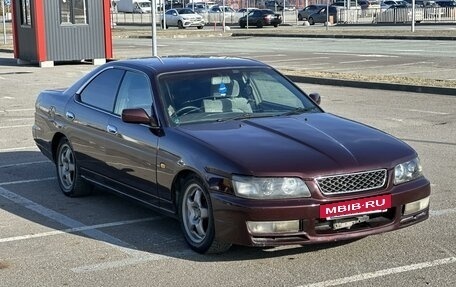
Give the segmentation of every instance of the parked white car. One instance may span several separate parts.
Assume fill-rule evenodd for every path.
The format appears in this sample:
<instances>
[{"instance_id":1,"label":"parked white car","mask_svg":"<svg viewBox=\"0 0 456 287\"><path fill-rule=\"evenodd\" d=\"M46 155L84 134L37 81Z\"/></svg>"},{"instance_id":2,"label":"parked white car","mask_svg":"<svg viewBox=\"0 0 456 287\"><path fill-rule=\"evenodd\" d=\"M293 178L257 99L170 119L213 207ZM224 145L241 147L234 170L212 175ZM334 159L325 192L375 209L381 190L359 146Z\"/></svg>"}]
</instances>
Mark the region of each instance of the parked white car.
<instances>
[{"instance_id":1,"label":"parked white car","mask_svg":"<svg viewBox=\"0 0 456 287\"><path fill-rule=\"evenodd\" d=\"M188 27L196 27L201 30L205 25L205 21L202 16L196 13L192 10L188 8L180 8L178 9L171 9L165 12L166 27L177 27L180 29L184 29ZM164 23L162 19L162 27Z\"/></svg>"},{"instance_id":2,"label":"parked white car","mask_svg":"<svg viewBox=\"0 0 456 287\"><path fill-rule=\"evenodd\" d=\"M412 8L399 8L391 7L380 13L379 14L376 19L377 24L378 23L402 23L411 22L412 20ZM415 9L415 22L418 23L424 20L424 16L423 9Z\"/></svg>"}]
</instances>

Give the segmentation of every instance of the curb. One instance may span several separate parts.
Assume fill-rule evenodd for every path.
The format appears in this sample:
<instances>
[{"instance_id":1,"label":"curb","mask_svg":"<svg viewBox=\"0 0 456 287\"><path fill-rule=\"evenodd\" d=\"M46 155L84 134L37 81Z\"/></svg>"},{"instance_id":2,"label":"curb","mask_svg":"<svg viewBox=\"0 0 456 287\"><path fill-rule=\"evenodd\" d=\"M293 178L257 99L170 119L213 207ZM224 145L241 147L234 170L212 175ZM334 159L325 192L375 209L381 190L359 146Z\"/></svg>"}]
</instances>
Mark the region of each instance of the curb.
<instances>
[{"instance_id":1,"label":"curb","mask_svg":"<svg viewBox=\"0 0 456 287\"><path fill-rule=\"evenodd\" d=\"M397 40L439 40L456 41L456 36L423 36L401 35L349 35L333 34L329 35L319 34L299 34L275 33L277 34L269 33L238 33L234 32L236 33L232 33L232 37L241 37L245 36L254 37L277 37L300 38L324 38L347 39L378 39L382 40L386 39Z\"/></svg>"},{"instance_id":2,"label":"curb","mask_svg":"<svg viewBox=\"0 0 456 287\"><path fill-rule=\"evenodd\" d=\"M444 95L456 96L456 88L435 87L427 86L420 86L400 84L385 83L375 82L362 82L346 80L321 78L302 76L290 75L284 74L291 80L295 82L325 85L339 86L369 89L390 90L407 92L424 93Z\"/></svg>"}]
</instances>

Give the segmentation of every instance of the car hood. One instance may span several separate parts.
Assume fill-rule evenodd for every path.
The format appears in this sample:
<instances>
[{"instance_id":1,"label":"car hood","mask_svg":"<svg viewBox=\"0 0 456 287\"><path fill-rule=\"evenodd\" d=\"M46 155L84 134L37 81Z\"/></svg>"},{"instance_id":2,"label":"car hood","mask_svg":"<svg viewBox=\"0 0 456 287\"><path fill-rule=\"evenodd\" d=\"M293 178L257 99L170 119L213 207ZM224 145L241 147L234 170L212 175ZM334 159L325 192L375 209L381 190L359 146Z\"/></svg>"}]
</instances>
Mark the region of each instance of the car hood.
<instances>
[{"instance_id":1,"label":"car hood","mask_svg":"<svg viewBox=\"0 0 456 287\"><path fill-rule=\"evenodd\" d=\"M383 132L365 125L325 113L315 113L296 116L262 118L180 127L182 131L195 138L205 143L208 148L234 163L239 167L239 172L256 175L290 175L310 177L383 168L392 169L396 164L416 156L415 151L403 142Z\"/></svg>"},{"instance_id":2,"label":"car hood","mask_svg":"<svg viewBox=\"0 0 456 287\"><path fill-rule=\"evenodd\" d=\"M197 14L180 14L181 17L188 19L200 19L203 17Z\"/></svg>"}]
</instances>

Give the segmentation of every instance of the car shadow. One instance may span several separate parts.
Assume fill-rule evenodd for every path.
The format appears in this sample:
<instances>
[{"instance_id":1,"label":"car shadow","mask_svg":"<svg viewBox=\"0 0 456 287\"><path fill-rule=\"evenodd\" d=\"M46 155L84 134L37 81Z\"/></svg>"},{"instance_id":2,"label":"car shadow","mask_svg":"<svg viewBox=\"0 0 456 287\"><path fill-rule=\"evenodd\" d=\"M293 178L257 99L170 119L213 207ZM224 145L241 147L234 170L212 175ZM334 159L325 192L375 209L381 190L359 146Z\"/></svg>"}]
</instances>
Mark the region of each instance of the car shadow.
<instances>
[{"instance_id":1,"label":"car shadow","mask_svg":"<svg viewBox=\"0 0 456 287\"><path fill-rule=\"evenodd\" d=\"M204 262L234 261L281 257L288 257L292 260L296 254L316 252L345 245L354 241L349 241L312 245L301 246L297 245L272 248L262 248L238 246L233 246L229 251L222 254L209 254L203 255L192 251L186 244L178 221L131 201L98 188L89 196L76 198L67 197L62 194L57 183L54 164L37 151L16 151L14 152L0 152L0 209L38 225L36 229L51 229L78 236L103 241L107 244L136 251L140 251L155 255L159 255L191 261ZM75 221L82 226L82 231L74 228ZM96 231L104 236L94 236L92 231ZM20 230L16 236L23 235L25 231ZM34 238L24 240L40 240ZM11 229L17 230L17 226Z\"/></svg>"}]
</instances>

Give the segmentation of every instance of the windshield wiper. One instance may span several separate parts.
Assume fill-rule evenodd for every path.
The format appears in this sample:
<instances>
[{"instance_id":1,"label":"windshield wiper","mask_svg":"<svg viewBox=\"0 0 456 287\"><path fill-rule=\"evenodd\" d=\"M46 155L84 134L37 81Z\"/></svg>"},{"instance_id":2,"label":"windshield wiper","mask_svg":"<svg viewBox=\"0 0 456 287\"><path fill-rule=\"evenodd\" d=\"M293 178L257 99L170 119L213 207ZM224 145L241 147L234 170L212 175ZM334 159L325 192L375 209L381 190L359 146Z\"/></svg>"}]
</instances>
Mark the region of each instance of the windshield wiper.
<instances>
[{"instance_id":1,"label":"windshield wiper","mask_svg":"<svg viewBox=\"0 0 456 287\"><path fill-rule=\"evenodd\" d=\"M316 107L299 107L281 114L277 115L280 116L284 116L297 115L305 113L316 109Z\"/></svg>"},{"instance_id":2,"label":"windshield wiper","mask_svg":"<svg viewBox=\"0 0 456 287\"><path fill-rule=\"evenodd\" d=\"M217 122L224 122L234 120L239 120L255 118L265 117L269 117L271 115L267 114L263 114L247 113L243 113L232 117L217 119Z\"/></svg>"}]
</instances>

